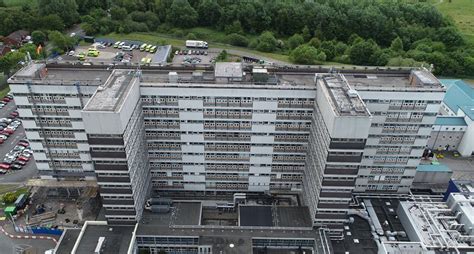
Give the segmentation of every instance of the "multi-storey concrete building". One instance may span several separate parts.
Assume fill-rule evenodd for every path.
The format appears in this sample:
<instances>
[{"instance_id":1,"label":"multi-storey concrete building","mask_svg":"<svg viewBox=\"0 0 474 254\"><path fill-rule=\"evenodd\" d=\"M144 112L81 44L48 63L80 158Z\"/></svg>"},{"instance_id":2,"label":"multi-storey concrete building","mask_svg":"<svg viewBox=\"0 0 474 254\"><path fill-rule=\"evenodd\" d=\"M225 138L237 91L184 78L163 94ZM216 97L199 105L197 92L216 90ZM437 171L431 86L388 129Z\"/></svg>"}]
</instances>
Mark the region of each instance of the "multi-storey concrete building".
<instances>
[{"instance_id":1,"label":"multi-storey concrete building","mask_svg":"<svg viewBox=\"0 0 474 254\"><path fill-rule=\"evenodd\" d=\"M9 79L39 169L43 178L96 178L100 186L110 222L138 220L148 184L155 190L169 196L212 197L240 192L270 193L303 192L316 224L340 224L346 220L346 212L353 192L391 191L399 193L408 191L444 93L435 77L423 70L355 71L339 74L315 74L328 72L322 69L292 70L275 68L267 70L235 63L217 63L215 69L171 68L149 68L133 73L104 66L50 65L31 63Z\"/></svg>"},{"instance_id":2,"label":"multi-storey concrete building","mask_svg":"<svg viewBox=\"0 0 474 254\"><path fill-rule=\"evenodd\" d=\"M145 198L149 190L150 183L149 179L150 174L143 115L141 105L139 86L139 77L140 73L129 70L114 70L105 83L99 86L82 111L82 115L90 149L90 153L94 166L105 210L105 216L109 222L117 224L134 224L140 219L143 209Z\"/></svg>"},{"instance_id":3,"label":"multi-storey concrete building","mask_svg":"<svg viewBox=\"0 0 474 254\"><path fill-rule=\"evenodd\" d=\"M350 85L360 94L372 116L372 121L362 159L355 186L355 192L407 193L412 183L421 156L430 136L431 129L444 96L445 90L437 79L429 71L413 70L403 75L378 74L372 75L349 74L345 75Z\"/></svg>"}]
</instances>

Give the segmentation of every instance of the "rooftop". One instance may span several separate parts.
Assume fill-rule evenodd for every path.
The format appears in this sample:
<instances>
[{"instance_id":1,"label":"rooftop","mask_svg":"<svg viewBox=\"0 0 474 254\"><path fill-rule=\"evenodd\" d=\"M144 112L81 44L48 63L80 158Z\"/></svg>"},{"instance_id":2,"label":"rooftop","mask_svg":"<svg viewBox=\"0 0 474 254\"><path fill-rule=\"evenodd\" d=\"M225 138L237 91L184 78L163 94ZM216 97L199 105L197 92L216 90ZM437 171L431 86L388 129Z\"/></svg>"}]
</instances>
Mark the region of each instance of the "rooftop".
<instances>
[{"instance_id":1,"label":"rooftop","mask_svg":"<svg viewBox=\"0 0 474 254\"><path fill-rule=\"evenodd\" d=\"M376 73L378 72L370 73L344 73L344 76L350 85L357 90L371 90L406 91L404 90L411 91L413 90L418 91L444 91L445 88L440 83L432 74L425 70L419 70L415 71L402 73L388 73L384 72Z\"/></svg>"},{"instance_id":2,"label":"rooftop","mask_svg":"<svg viewBox=\"0 0 474 254\"><path fill-rule=\"evenodd\" d=\"M466 121L465 123L464 117L454 117L448 116L450 117L441 116L437 116L437 117L434 124L435 125L461 126L467 126Z\"/></svg>"},{"instance_id":3,"label":"rooftop","mask_svg":"<svg viewBox=\"0 0 474 254\"><path fill-rule=\"evenodd\" d=\"M105 237L105 248L102 254L126 254L128 250L130 243L132 239L132 235L134 228L133 226L117 226L113 227L106 225L88 225L85 230L80 241L77 249L76 254L88 254L93 253L97 245L99 237Z\"/></svg>"},{"instance_id":4,"label":"rooftop","mask_svg":"<svg viewBox=\"0 0 474 254\"><path fill-rule=\"evenodd\" d=\"M337 114L344 116L369 116L370 114L367 109L364 103L360 97L356 90L352 89L343 75L337 74L317 74L316 77L323 84L328 92L328 94L333 105L333 109L335 109Z\"/></svg>"},{"instance_id":5,"label":"rooftop","mask_svg":"<svg viewBox=\"0 0 474 254\"><path fill-rule=\"evenodd\" d=\"M234 78L242 78L243 74L242 65L242 63L221 62L217 62L215 66L215 77Z\"/></svg>"},{"instance_id":6,"label":"rooftop","mask_svg":"<svg viewBox=\"0 0 474 254\"><path fill-rule=\"evenodd\" d=\"M138 79L135 71L129 70L114 70L110 76L104 84L99 86L96 91L86 105L83 111L116 111L121 108L125 97L129 93L134 82L136 82Z\"/></svg>"},{"instance_id":7,"label":"rooftop","mask_svg":"<svg viewBox=\"0 0 474 254\"><path fill-rule=\"evenodd\" d=\"M82 229L66 229L63 234L56 248L57 248L55 252L57 254L70 254L73 248L81 230Z\"/></svg>"},{"instance_id":8,"label":"rooftop","mask_svg":"<svg viewBox=\"0 0 474 254\"><path fill-rule=\"evenodd\" d=\"M239 208L239 216L240 226L251 226L274 227L311 227L312 223L310 218L309 211L307 207L286 206L244 206L240 205Z\"/></svg>"},{"instance_id":9,"label":"rooftop","mask_svg":"<svg viewBox=\"0 0 474 254\"><path fill-rule=\"evenodd\" d=\"M446 94L443 101L456 115L459 109L463 110L466 115L471 119L474 120L474 88L461 80L446 79L442 79L441 81L443 85L447 88Z\"/></svg>"},{"instance_id":10,"label":"rooftop","mask_svg":"<svg viewBox=\"0 0 474 254\"><path fill-rule=\"evenodd\" d=\"M419 164L416 169L417 171L428 172L452 172L446 165L440 164L436 165L428 164Z\"/></svg>"}]
</instances>

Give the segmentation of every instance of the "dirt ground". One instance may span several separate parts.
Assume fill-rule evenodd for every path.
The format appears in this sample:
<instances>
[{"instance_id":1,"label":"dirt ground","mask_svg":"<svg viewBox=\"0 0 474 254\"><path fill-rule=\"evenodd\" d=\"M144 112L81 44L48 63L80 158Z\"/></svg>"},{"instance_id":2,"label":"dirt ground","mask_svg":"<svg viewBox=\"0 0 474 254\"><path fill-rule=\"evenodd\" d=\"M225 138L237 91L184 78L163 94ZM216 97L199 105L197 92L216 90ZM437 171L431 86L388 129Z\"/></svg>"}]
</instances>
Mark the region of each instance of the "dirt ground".
<instances>
[{"instance_id":1,"label":"dirt ground","mask_svg":"<svg viewBox=\"0 0 474 254\"><path fill-rule=\"evenodd\" d=\"M27 219L30 221L37 214L36 209L39 206L44 207L44 213L48 212L52 212L56 213L56 218L53 220L44 222L41 226L57 226L61 228L65 227L66 228L77 227L77 224L81 224L87 220L95 220L99 209L100 209L100 202L98 198L97 191L92 189L76 189L76 188L68 190L64 188L60 189L54 188L48 188L42 187L33 191L33 193L30 199L30 205L26 214L17 219L20 225L27 225ZM62 205L64 208L64 214L57 213Z\"/></svg>"}]
</instances>

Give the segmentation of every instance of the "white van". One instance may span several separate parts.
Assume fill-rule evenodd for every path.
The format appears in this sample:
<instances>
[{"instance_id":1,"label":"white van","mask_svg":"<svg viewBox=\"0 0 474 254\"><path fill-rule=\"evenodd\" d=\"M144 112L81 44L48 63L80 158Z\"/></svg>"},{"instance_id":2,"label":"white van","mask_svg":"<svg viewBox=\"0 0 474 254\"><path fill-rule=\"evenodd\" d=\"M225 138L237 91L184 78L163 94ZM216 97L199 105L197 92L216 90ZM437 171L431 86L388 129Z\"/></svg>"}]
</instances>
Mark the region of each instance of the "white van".
<instances>
[{"instance_id":1,"label":"white van","mask_svg":"<svg viewBox=\"0 0 474 254\"><path fill-rule=\"evenodd\" d=\"M125 42L121 42L118 46L119 50L120 49L125 45Z\"/></svg>"},{"instance_id":2,"label":"white van","mask_svg":"<svg viewBox=\"0 0 474 254\"><path fill-rule=\"evenodd\" d=\"M132 51L132 47L130 46L122 46L122 50L125 51Z\"/></svg>"}]
</instances>

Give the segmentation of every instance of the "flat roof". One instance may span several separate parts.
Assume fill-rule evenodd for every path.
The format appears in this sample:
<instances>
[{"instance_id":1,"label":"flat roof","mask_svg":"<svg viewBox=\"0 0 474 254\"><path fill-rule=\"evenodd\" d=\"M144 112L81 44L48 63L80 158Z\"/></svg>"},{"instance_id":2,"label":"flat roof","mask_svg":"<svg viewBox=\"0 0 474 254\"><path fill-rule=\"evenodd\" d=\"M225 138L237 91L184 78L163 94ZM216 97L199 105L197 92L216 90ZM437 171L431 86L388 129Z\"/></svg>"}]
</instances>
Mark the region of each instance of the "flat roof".
<instances>
[{"instance_id":1,"label":"flat roof","mask_svg":"<svg viewBox=\"0 0 474 254\"><path fill-rule=\"evenodd\" d=\"M248 226L271 227L312 227L312 222L310 216L309 210L307 207L295 206L269 206L239 205L239 218L240 226Z\"/></svg>"},{"instance_id":2,"label":"flat roof","mask_svg":"<svg viewBox=\"0 0 474 254\"><path fill-rule=\"evenodd\" d=\"M429 91L444 91L445 89L440 82L431 82L420 85L414 85L410 82L411 72L401 73L386 73L382 72L366 73L356 73L344 73L344 76L347 80L350 85L357 90L401 90ZM436 78L430 74L434 79Z\"/></svg>"},{"instance_id":3,"label":"flat roof","mask_svg":"<svg viewBox=\"0 0 474 254\"><path fill-rule=\"evenodd\" d=\"M99 237L105 237L105 246L104 250L101 254L127 254L129 246L132 239L132 234L135 226L121 226L99 225L88 225L81 239L77 249L76 254L88 254L93 253L97 245Z\"/></svg>"},{"instance_id":4,"label":"flat roof","mask_svg":"<svg viewBox=\"0 0 474 254\"><path fill-rule=\"evenodd\" d=\"M114 70L110 76L104 84L99 86L96 91L89 100L85 107L84 106L84 111L116 111L121 108L122 105L126 96L129 93L134 82L136 82L138 78L136 72L131 70Z\"/></svg>"},{"instance_id":5,"label":"flat roof","mask_svg":"<svg viewBox=\"0 0 474 254\"><path fill-rule=\"evenodd\" d=\"M327 91L331 102L338 115L345 116L368 116L370 115L364 103L356 90L352 89L345 78L345 76L340 74L318 74L317 79L322 81L322 83Z\"/></svg>"},{"instance_id":6,"label":"flat roof","mask_svg":"<svg viewBox=\"0 0 474 254\"><path fill-rule=\"evenodd\" d=\"M464 117L457 117L447 116L449 117L441 116L437 116L434 125L440 125L459 126L467 126Z\"/></svg>"},{"instance_id":7,"label":"flat roof","mask_svg":"<svg viewBox=\"0 0 474 254\"><path fill-rule=\"evenodd\" d=\"M240 78L243 76L242 63L224 62L217 62L215 66L215 76L219 78L221 77L228 78Z\"/></svg>"},{"instance_id":8,"label":"flat roof","mask_svg":"<svg viewBox=\"0 0 474 254\"><path fill-rule=\"evenodd\" d=\"M59 242L55 253L58 254L70 254L80 233L81 229L80 228L76 229L72 229L66 228Z\"/></svg>"},{"instance_id":9,"label":"flat roof","mask_svg":"<svg viewBox=\"0 0 474 254\"><path fill-rule=\"evenodd\" d=\"M425 172L452 172L446 165L440 164L436 165L428 164L421 164L417 166L416 171Z\"/></svg>"},{"instance_id":10,"label":"flat roof","mask_svg":"<svg viewBox=\"0 0 474 254\"><path fill-rule=\"evenodd\" d=\"M272 206L239 206L239 210L240 226L263 226L270 227L273 225L272 216Z\"/></svg>"}]
</instances>

